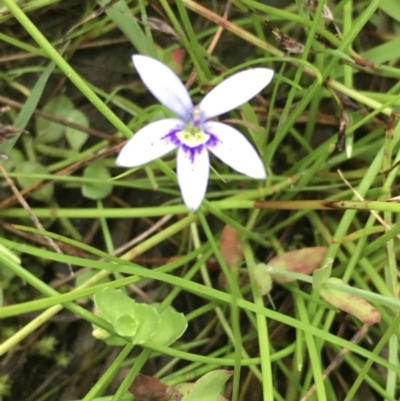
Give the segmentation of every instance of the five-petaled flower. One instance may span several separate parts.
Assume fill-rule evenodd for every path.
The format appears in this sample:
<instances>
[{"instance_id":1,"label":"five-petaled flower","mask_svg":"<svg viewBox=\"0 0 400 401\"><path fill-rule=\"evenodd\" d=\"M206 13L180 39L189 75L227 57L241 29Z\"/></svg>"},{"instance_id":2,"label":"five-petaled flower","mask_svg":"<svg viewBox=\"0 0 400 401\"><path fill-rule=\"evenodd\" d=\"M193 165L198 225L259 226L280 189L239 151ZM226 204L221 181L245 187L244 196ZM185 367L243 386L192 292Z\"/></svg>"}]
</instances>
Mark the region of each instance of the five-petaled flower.
<instances>
[{"instance_id":1,"label":"five-petaled flower","mask_svg":"<svg viewBox=\"0 0 400 401\"><path fill-rule=\"evenodd\" d=\"M178 118L169 118L150 123L137 132L122 149L116 161L117 165L125 167L135 167L149 162L177 149L177 170L178 180L184 202L191 211L197 210L205 196L210 168L209 151L238 172L256 179L266 179L266 174L262 161L254 148L240 132L228 125L210 120L241 105L251 99L269 84L274 74L272 70L265 68L253 68L236 73L212 89L197 106L194 106L187 90L175 73L159 61L143 55L133 55L133 62L142 80L149 90L163 105L176 114Z\"/></svg>"}]
</instances>

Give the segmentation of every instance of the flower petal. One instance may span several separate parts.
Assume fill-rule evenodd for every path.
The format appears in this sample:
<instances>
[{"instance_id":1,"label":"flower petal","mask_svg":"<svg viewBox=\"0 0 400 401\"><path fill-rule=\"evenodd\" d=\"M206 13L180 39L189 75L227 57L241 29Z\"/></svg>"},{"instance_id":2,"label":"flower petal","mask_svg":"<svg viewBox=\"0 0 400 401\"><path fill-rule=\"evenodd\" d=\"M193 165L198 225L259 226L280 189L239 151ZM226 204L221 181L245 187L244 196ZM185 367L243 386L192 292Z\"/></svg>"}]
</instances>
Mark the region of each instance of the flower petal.
<instances>
[{"instance_id":1,"label":"flower petal","mask_svg":"<svg viewBox=\"0 0 400 401\"><path fill-rule=\"evenodd\" d=\"M245 103L265 88L271 81L274 74L273 70L265 68L254 68L236 73L222 82L210 91L199 104L199 108L201 112L203 120L207 120L231 110Z\"/></svg>"},{"instance_id":2,"label":"flower petal","mask_svg":"<svg viewBox=\"0 0 400 401\"><path fill-rule=\"evenodd\" d=\"M231 167L238 172L256 179L266 179L266 173L262 160L254 148L250 143L239 131L232 127L222 123L216 122L207 122L204 126L205 132L217 138L215 140L209 142L208 149L223 162Z\"/></svg>"},{"instance_id":3,"label":"flower petal","mask_svg":"<svg viewBox=\"0 0 400 401\"><path fill-rule=\"evenodd\" d=\"M162 63L155 59L141 55L133 55L132 58L134 64L143 82L156 99L165 106L180 117L185 121L189 118L192 112L193 106L191 99L187 90L179 78L172 70Z\"/></svg>"},{"instance_id":4,"label":"flower petal","mask_svg":"<svg viewBox=\"0 0 400 401\"><path fill-rule=\"evenodd\" d=\"M181 146L178 151L177 160L177 170L178 180L184 202L191 211L194 211L199 208L206 192L209 174L209 157L208 152L205 146L200 146L196 148L190 148L185 146Z\"/></svg>"},{"instance_id":5,"label":"flower petal","mask_svg":"<svg viewBox=\"0 0 400 401\"><path fill-rule=\"evenodd\" d=\"M116 163L118 166L129 167L134 167L145 164L170 152L176 148L178 144L169 137L165 137L169 134L175 131L180 131L184 126L181 120L177 119L164 119L149 124L138 131L126 144L122 149L117 158Z\"/></svg>"}]
</instances>

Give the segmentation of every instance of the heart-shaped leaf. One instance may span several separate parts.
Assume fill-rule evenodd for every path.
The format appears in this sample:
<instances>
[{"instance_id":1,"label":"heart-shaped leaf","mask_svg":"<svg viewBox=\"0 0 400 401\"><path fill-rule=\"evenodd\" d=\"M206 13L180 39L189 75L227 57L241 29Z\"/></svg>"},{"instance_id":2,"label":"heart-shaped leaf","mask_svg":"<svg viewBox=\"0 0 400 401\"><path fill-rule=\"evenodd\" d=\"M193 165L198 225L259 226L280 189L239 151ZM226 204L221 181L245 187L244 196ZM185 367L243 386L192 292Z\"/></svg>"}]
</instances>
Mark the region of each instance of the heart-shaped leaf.
<instances>
[{"instance_id":1,"label":"heart-shaped leaf","mask_svg":"<svg viewBox=\"0 0 400 401\"><path fill-rule=\"evenodd\" d=\"M88 138L90 136L86 133L71 127L66 127L66 138L70 146L74 150L79 151ZM85 114L79 110L75 109L70 112L67 118L70 121L80 125L84 127L89 127L89 122Z\"/></svg>"},{"instance_id":2,"label":"heart-shaped leaf","mask_svg":"<svg viewBox=\"0 0 400 401\"><path fill-rule=\"evenodd\" d=\"M54 142L60 139L63 135L65 131L65 126L53 121L41 117L37 117L36 126L37 140L43 143ZM43 111L51 114L55 116L67 119L72 110L74 110L74 106L72 102L68 97L64 96L57 96L51 100L43 107Z\"/></svg>"},{"instance_id":3,"label":"heart-shaped leaf","mask_svg":"<svg viewBox=\"0 0 400 401\"><path fill-rule=\"evenodd\" d=\"M100 183L90 182L84 183L82 186L82 193L84 197L95 200L102 199L108 196L112 191L113 185L108 182L111 176L107 168L100 162L94 162L85 168L83 176L86 178L104 181Z\"/></svg>"},{"instance_id":4,"label":"heart-shaped leaf","mask_svg":"<svg viewBox=\"0 0 400 401\"><path fill-rule=\"evenodd\" d=\"M18 173L32 175L39 174L44 174L48 175L49 173L46 167L39 163L28 161L17 164L15 171ZM54 190L54 184L51 183L46 185L40 189L32 193L32 198L36 200L47 202L52 198ZM39 183L44 180L41 178L19 176L16 178L20 186L24 189Z\"/></svg>"}]
</instances>

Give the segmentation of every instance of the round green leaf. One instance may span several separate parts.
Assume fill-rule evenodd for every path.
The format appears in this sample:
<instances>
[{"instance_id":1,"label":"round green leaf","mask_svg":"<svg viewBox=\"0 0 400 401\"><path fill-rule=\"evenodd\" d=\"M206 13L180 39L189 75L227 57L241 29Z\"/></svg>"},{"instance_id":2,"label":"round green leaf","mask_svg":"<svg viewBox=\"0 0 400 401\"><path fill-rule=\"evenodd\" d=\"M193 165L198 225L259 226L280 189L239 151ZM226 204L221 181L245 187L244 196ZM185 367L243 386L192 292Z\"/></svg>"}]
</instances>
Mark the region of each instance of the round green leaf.
<instances>
[{"instance_id":1,"label":"round green leaf","mask_svg":"<svg viewBox=\"0 0 400 401\"><path fill-rule=\"evenodd\" d=\"M73 150L79 151L86 141L89 135L86 133L71 127L66 127L66 137L68 142L70 146ZM76 109L71 111L67 118L70 121L86 127L90 126L88 120L84 113Z\"/></svg>"},{"instance_id":2,"label":"round green leaf","mask_svg":"<svg viewBox=\"0 0 400 401\"><path fill-rule=\"evenodd\" d=\"M38 141L43 143L54 142L58 140L62 137L65 130L65 126L50 120L38 117L36 121L36 133ZM66 119L71 112L75 108L71 100L65 96L57 96L51 100L44 106L43 111L62 118Z\"/></svg>"},{"instance_id":3,"label":"round green leaf","mask_svg":"<svg viewBox=\"0 0 400 401\"><path fill-rule=\"evenodd\" d=\"M19 163L21 163L26 160L23 154L19 149L13 148L6 154L10 157L6 160L4 160L0 158L0 164L1 162L6 170L7 171L13 171Z\"/></svg>"},{"instance_id":4,"label":"round green leaf","mask_svg":"<svg viewBox=\"0 0 400 401\"><path fill-rule=\"evenodd\" d=\"M113 325L117 318L124 315L129 311L133 310L136 302L120 290L109 288L105 288L98 292L94 296L94 302L102 317Z\"/></svg>"},{"instance_id":5,"label":"round green leaf","mask_svg":"<svg viewBox=\"0 0 400 401\"><path fill-rule=\"evenodd\" d=\"M192 386L187 386L188 383L185 382L183 386L179 385L174 387L184 395L181 401L217 401L219 398L225 384L227 380L231 377L232 373L231 371L223 370L216 370L207 373L202 377Z\"/></svg>"},{"instance_id":6,"label":"round green leaf","mask_svg":"<svg viewBox=\"0 0 400 401\"><path fill-rule=\"evenodd\" d=\"M17 173L34 175L37 174L49 174L48 170L42 165L38 163L29 161L25 161L17 165L15 170ZM31 195L33 199L46 202L52 198L54 190L54 184L50 183L45 186L37 191L36 191ZM21 187L23 189L39 183L44 180L40 178L30 177L22 177L16 177L18 183Z\"/></svg>"},{"instance_id":7,"label":"round green leaf","mask_svg":"<svg viewBox=\"0 0 400 401\"><path fill-rule=\"evenodd\" d=\"M163 345L168 346L173 343L182 336L186 329L188 325L185 315L176 311L172 307L168 307L160 314L157 329L155 333L151 339L152 342Z\"/></svg>"},{"instance_id":8,"label":"round green leaf","mask_svg":"<svg viewBox=\"0 0 400 401\"><path fill-rule=\"evenodd\" d=\"M132 340L135 344L142 344L149 340L152 340L152 338L158 330L159 314L155 307L151 305L143 304L136 303L134 307L129 313L137 319L138 323L138 329L135 335Z\"/></svg>"},{"instance_id":9,"label":"round green leaf","mask_svg":"<svg viewBox=\"0 0 400 401\"><path fill-rule=\"evenodd\" d=\"M95 200L102 199L108 196L112 191L113 185L108 182L111 176L107 168L98 162L94 162L85 168L83 176L89 179L102 180L102 183L84 183L82 186L82 193L84 197Z\"/></svg>"}]
</instances>

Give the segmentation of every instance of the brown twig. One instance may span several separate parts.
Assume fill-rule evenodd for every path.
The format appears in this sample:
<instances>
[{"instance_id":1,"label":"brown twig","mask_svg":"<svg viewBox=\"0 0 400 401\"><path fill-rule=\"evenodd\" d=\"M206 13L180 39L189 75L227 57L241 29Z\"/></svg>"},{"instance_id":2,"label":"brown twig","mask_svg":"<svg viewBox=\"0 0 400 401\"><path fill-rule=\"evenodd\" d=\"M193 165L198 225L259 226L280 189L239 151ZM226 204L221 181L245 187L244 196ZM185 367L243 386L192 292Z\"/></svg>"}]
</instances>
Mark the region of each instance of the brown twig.
<instances>
[{"instance_id":1,"label":"brown twig","mask_svg":"<svg viewBox=\"0 0 400 401\"><path fill-rule=\"evenodd\" d=\"M58 123L65 126L79 130L93 136L103 139L110 140L111 136L102 132L89 127L85 127L65 119L43 111L39 110L35 110L34 114L38 116ZM24 105L22 103L18 102L3 96L0 96L0 103L7 105L21 110Z\"/></svg>"},{"instance_id":2,"label":"brown twig","mask_svg":"<svg viewBox=\"0 0 400 401\"><path fill-rule=\"evenodd\" d=\"M206 51L208 54L212 54L225 28L221 25L219 25L217 30L211 42ZM188 79L186 83L186 88L190 88L197 76L197 72L193 71ZM231 0L228 0L228 1L226 5L224 13L222 18L227 21L231 7Z\"/></svg>"}]
</instances>

